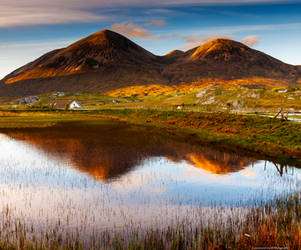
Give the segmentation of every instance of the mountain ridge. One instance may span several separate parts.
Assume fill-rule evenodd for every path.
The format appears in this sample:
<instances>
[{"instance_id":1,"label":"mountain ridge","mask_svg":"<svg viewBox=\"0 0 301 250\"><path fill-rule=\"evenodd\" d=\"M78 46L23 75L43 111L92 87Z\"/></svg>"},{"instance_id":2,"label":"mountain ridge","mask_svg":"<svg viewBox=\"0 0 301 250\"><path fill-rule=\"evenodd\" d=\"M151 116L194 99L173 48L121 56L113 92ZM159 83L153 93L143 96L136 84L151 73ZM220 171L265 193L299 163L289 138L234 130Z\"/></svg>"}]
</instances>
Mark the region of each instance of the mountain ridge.
<instances>
[{"instance_id":1,"label":"mountain ridge","mask_svg":"<svg viewBox=\"0 0 301 250\"><path fill-rule=\"evenodd\" d=\"M259 77L263 78L280 79L287 83L297 82L301 76L301 66L295 66L284 63L262 52L250 48L242 43L225 39L215 39L185 52L177 50L172 51L164 56L156 56L120 34L109 30L102 30L78 41L67 47L46 53L34 61L27 64L9 74L0 81L0 96L22 96L45 93L55 91L78 92L102 92L130 86L155 84L164 85L175 85L193 83L205 78L228 79Z\"/></svg>"}]
</instances>

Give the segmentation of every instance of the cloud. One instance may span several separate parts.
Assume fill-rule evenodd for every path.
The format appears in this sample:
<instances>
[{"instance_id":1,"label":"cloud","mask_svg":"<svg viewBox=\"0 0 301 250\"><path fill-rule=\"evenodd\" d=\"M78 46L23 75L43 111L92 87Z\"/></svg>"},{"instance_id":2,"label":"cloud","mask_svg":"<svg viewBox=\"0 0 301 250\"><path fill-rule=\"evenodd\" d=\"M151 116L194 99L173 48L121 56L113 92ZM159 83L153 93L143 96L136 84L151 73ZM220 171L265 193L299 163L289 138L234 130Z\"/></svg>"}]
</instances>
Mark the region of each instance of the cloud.
<instances>
[{"instance_id":1,"label":"cloud","mask_svg":"<svg viewBox=\"0 0 301 250\"><path fill-rule=\"evenodd\" d=\"M149 31L142 27L146 25L145 24L141 25L137 25L132 23L126 22L121 22L123 23L118 23L111 25L110 29L111 29L116 32L120 33L127 37L131 38L135 38L154 39L160 39L165 37L163 36L152 35Z\"/></svg>"},{"instance_id":2,"label":"cloud","mask_svg":"<svg viewBox=\"0 0 301 250\"><path fill-rule=\"evenodd\" d=\"M35 25L48 24L55 24L79 22L94 22L109 18L111 17L95 13L95 9L101 10L109 10L110 8L135 7L155 7L154 11L163 13L170 11L165 8L171 6L177 6L197 4L214 4L237 3L241 3L241 0L159 0L148 0L144 1L138 0L130 0L126 1L120 0L112 0L108 1L102 0L53 0L49 1L43 0L1 0L0 17L0 28ZM281 2L281 0L244 0L243 3L277 2ZM152 23L159 26L164 24L162 21L156 22Z\"/></svg>"},{"instance_id":3,"label":"cloud","mask_svg":"<svg viewBox=\"0 0 301 250\"><path fill-rule=\"evenodd\" d=\"M159 9L161 8L153 8L155 9L151 9L147 12L152 13L156 13L165 14L172 13L175 11L173 10L168 9L164 8Z\"/></svg>"},{"instance_id":4,"label":"cloud","mask_svg":"<svg viewBox=\"0 0 301 250\"><path fill-rule=\"evenodd\" d=\"M37 25L46 24L57 24L77 22L93 22L106 19L104 16L97 15L87 11L81 10L72 9L56 8L44 8L32 6L30 7L25 7L1 6L0 13L0 28Z\"/></svg>"},{"instance_id":5,"label":"cloud","mask_svg":"<svg viewBox=\"0 0 301 250\"><path fill-rule=\"evenodd\" d=\"M48 49L52 48L55 49L68 46L69 45L75 41L69 40L65 40L67 41L44 41L38 42L40 41L28 42L24 42L6 43L0 43L0 50L3 49L21 49L19 50L28 49Z\"/></svg>"},{"instance_id":6,"label":"cloud","mask_svg":"<svg viewBox=\"0 0 301 250\"><path fill-rule=\"evenodd\" d=\"M8 48L8 44L4 43L0 43L0 50L3 49L7 49Z\"/></svg>"},{"instance_id":7,"label":"cloud","mask_svg":"<svg viewBox=\"0 0 301 250\"><path fill-rule=\"evenodd\" d=\"M212 40L215 39L221 38L226 39L233 39L236 37L232 35L215 35L203 36L194 35L190 36L184 37L182 39L187 43L180 49L187 50L200 46L202 44Z\"/></svg>"},{"instance_id":8,"label":"cloud","mask_svg":"<svg viewBox=\"0 0 301 250\"><path fill-rule=\"evenodd\" d=\"M276 24L256 25L249 25L233 26L217 27L214 29L220 31L218 32L227 33L233 33L257 31L269 31L278 30L276 31L285 30L291 30L300 29L301 27L301 23L288 23L284 24Z\"/></svg>"},{"instance_id":9,"label":"cloud","mask_svg":"<svg viewBox=\"0 0 301 250\"><path fill-rule=\"evenodd\" d=\"M259 36L255 35L250 35L252 36L248 36L243 39L242 40L241 42L250 47L252 47L256 45L259 41Z\"/></svg>"},{"instance_id":10,"label":"cloud","mask_svg":"<svg viewBox=\"0 0 301 250\"><path fill-rule=\"evenodd\" d=\"M150 22L143 25L146 26L157 26L162 27L167 25L167 23L163 20L153 20Z\"/></svg>"}]
</instances>

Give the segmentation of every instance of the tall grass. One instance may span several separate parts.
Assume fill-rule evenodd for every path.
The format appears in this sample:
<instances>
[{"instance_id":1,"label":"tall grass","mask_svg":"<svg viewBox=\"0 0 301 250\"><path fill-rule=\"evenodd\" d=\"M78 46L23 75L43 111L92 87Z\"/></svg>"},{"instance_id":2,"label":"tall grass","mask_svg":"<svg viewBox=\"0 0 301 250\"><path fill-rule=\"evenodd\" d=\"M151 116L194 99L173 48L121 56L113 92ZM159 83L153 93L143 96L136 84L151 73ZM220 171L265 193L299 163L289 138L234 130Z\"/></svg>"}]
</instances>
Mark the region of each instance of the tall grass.
<instances>
[{"instance_id":1,"label":"tall grass","mask_svg":"<svg viewBox=\"0 0 301 250\"><path fill-rule=\"evenodd\" d=\"M107 230L100 232L93 232L89 235L81 235L80 231L69 232L68 230L62 231L59 222L55 227L42 230L37 230L31 225L27 225L20 220L13 220L8 207L2 211L1 218L0 249L251 249L263 247L278 247L290 249L298 249L301 245L301 197L299 192L294 195L273 201L263 206L250 208L247 213L230 213L221 220L213 218L206 223L199 221L192 223L184 220L178 222L174 225L165 227L163 225L151 228L146 228L136 225L129 225L121 230L117 231ZM216 210L219 214L222 213L222 208Z\"/></svg>"}]
</instances>

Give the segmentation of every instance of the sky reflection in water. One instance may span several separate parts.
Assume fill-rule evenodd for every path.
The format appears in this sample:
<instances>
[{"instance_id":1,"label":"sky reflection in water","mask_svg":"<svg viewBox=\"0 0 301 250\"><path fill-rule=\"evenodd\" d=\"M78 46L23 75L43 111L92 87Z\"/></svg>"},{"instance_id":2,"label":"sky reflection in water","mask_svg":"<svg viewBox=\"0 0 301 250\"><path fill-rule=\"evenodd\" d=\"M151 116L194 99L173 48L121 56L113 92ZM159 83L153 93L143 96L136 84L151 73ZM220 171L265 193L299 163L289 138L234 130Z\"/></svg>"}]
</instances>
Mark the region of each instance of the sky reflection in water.
<instances>
[{"instance_id":1,"label":"sky reflection in water","mask_svg":"<svg viewBox=\"0 0 301 250\"><path fill-rule=\"evenodd\" d=\"M156 220L172 220L201 205L208 206L213 204L222 205L237 205L241 206L252 205L257 202L273 199L277 195L283 195L300 189L301 170L293 167L282 168L270 162L266 162L214 150L207 148L173 140L146 129L122 124L106 124L94 126L69 125L67 131L65 126L60 126L49 129L27 129L15 131L9 130L0 136L0 193L2 209L8 205L16 216L20 216L33 223L54 223L58 220L65 220L66 226L76 227L85 221L85 226L92 225L98 228L105 227L122 226L130 221L148 222Z\"/></svg>"}]
</instances>

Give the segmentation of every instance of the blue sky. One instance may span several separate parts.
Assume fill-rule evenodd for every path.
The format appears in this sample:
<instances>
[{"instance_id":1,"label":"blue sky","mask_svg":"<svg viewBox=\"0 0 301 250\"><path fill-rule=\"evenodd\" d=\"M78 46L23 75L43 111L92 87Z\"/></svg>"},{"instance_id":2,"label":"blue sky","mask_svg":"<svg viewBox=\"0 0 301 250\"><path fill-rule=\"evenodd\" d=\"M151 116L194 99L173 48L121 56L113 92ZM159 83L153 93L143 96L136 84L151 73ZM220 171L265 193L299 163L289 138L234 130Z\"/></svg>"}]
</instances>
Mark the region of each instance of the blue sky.
<instances>
[{"instance_id":1,"label":"blue sky","mask_svg":"<svg viewBox=\"0 0 301 250\"><path fill-rule=\"evenodd\" d=\"M279 59L291 64L301 64L301 1L229 0L160 0L145 1L139 0L129 0L125 3L121 0L106 1L102 0L19 0L1 0L0 7L0 78L22 65L53 49L64 47L77 40L102 29L108 28L123 34L155 54L162 55L174 49L186 50L199 45L215 37L223 37L241 41L254 48L262 51Z\"/></svg>"}]
</instances>

